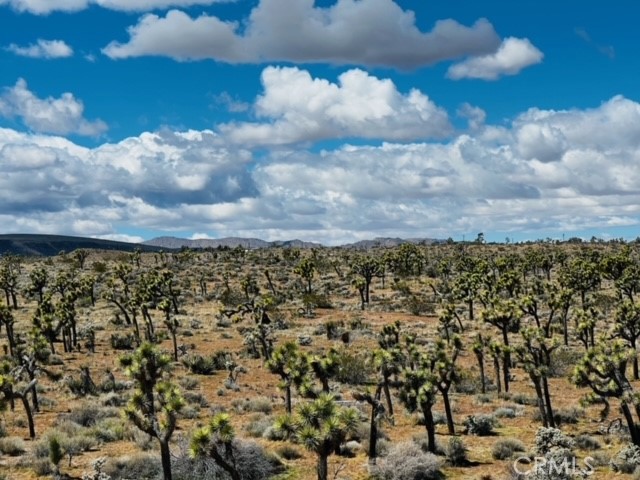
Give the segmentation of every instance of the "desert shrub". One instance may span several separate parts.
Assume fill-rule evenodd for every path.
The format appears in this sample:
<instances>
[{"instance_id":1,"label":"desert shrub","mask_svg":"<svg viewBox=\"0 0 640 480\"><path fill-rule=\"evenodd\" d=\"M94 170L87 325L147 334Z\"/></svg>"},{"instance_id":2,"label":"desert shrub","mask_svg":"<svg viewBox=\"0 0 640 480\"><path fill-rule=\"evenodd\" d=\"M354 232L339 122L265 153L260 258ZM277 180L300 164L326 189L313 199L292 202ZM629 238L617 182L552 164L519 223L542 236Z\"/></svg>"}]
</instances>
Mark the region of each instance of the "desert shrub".
<instances>
[{"instance_id":1,"label":"desert shrub","mask_svg":"<svg viewBox=\"0 0 640 480\"><path fill-rule=\"evenodd\" d=\"M418 295L411 295L406 301L406 306L410 313L416 316L434 314L435 312L435 306L433 302L429 300L426 296Z\"/></svg>"},{"instance_id":2,"label":"desert shrub","mask_svg":"<svg viewBox=\"0 0 640 480\"><path fill-rule=\"evenodd\" d=\"M15 437L5 437L0 439L0 453L11 456L19 456L26 452L26 448L24 442L21 438Z\"/></svg>"},{"instance_id":3,"label":"desert shrub","mask_svg":"<svg viewBox=\"0 0 640 480\"><path fill-rule=\"evenodd\" d=\"M571 373L576 364L578 364L583 354L578 350L563 346L553 351L551 355L551 362L549 370L549 375L552 377L566 377Z\"/></svg>"},{"instance_id":4,"label":"desert shrub","mask_svg":"<svg viewBox=\"0 0 640 480\"><path fill-rule=\"evenodd\" d=\"M191 373L203 375L211 375L216 371L225 370L228 359L228 354L222 351L218 351L211 355L205 356L198 354L190 354L183 357L182 362Z\"/></svg>"},{"instance_id":5,"label":"desert shrub","mask_svg":"<svg viewBox=\"0 0 640 480\"><path fill-rule=\"evenodd\" d=\"M324 327L324 332L326 333L327 339L331 340L340 338L344 327L344 323L345 322L341 321L330 320L325 322Z\"/></svg>"},{"instance_id":6,"label":"desert shrub","mask_svg":"<svg viewBox=\"0 0 640 480\"><path fill-rule=\"evenodd\" d=\"M435 455L423 451L417 444L410 442L404 442L396 445L391 448L385 460L378 468L375 476L381 480L433 480L441 478L441 462Z\"/></svg>"},{"instance_id":7,"label":"desert shrub","mask_svg":"<svg viewBox=\"0 0 640 480\"><path fill-rule=\"evenodd\" d=\"M200 413L200 409L199 405L195 404L186 405L180 410L179 415L181 418L190 419L195 419L199 417Z\"/></svg>"},{"instance_id":8,"label":"desert shrub","mask_svg":"<svg viewBox=\"0 0 640 480\"><path fill-rule=\"evenodd\" d=\"M640 447L630 444L623 447L610 462L610 465L613 470L617 472L628 473L633 473L640 464Z\"/></svg>"},{"instance_id":9,"label":"desert shrub","mask_svg":"<svg viewBox=\"0 0 640 480\"><path fill-rule=\"evenodd\" d=\"M558 425L567 424L577 424L580 418L584 416L584 410L574 407L569 408L557 410L554 414L554 419Z\"/></svg>"},{"instance_id":10,"label":"desert shrub","mask_svg":"<svg viewBox=\"0 0 640 480\"><path fill-rule=\"evenodd\" d=\"M160 459L158 455L147 453L136 453L136 454L113 458L108 459L103 468L103 472L111 477L111 480L144 479L154 479L161 474L162 470Z\"/></svg>"},{"instance_id":11,"label":"desert shrub","mask_svg":"<svg viewBox=\"0 0 640 480\"><path fill-rule=\"evenodd\" d=\"M92 426L98 421L105 418L114 417L119 417L119 409L112 407L104 407L95 402L85 402L78 407L73 409L70 413L66 414L65 418L79 425L86 427Z\"/></svg>"},{"instance_id":12,"label":"desert shrub","mask_svg":"<svg viewBox=\"0 0 640 480\"><path fill-rule=\"evenodd\" d=\"M536 453L544 455L554 449L564 449L571 450L574 446L573 440L558 429L550 427L542 427L537 430L535 441L535 449Z\"/></svg>"},{"instance_id":13,"label":"desert shrub","mask_svg":"<svg viewBox=\"0 0 640 480\"><path fill-rule=\"evenodd\" d=\"M455 392L469 395L481 392L481 383L478 375L474 374L470 369L461 369L456 378L452 388ZM487 403L491 401L490 397L485 397L489 399ZM488 379L486 379L486 386L488 383Z\"/></svg>"},{"instance_id":14,"label":"desert shrub","mask_svg":"<svg viewBox=\"0 0 640 480\"><path fill-rule=\"evenodd\" d=\"M488 436L494 434L494 428L497 422L494 416L490 415L471 415L465 420L464 424L466 428L466 433L478 436Z\"/></svg>"},{"instance_id":15,"label":"desert shrub","mask_svg":"<svg viewBox=\"0 0 640 480\"><path fill-rule=\"evenodd\" d=\"M298 449L291 445L287 444L284 444L275 449L276 453L281 457L286 460L295 460L303 457L303 455Z\"/></svg>"},{"instance_id":16,"label":"desert shrub","mask_svg":"<svg viewBox=\"0 0 640 480\"><path fill-rule=\"evenodd\" d=\"M241 399L237 399L232 401L232 405L236 411L240 412L258 412L263 413L267 415L271 413L273 409L273 405L271 400L267 397L255 397L253 398Z\"/></svg>"},{"instance_id":17,"label":"desert shrub","mask_svg":"<svg viewBox=\"0 0 640 480\"><path fill-rule=\"evenodd\" d=\"M522 393L518 393L511 396L511 400L516 404L532 406L538 406L538 400L536 397L528 395Z\"/></svg>"},{"instance_id":18,"label":"desert shrub","mask_svg":"<svg viewBox=\"0 0 640 480\"><path fill-rule=\"evenodd\" d=\"M255 438L259 438L263 436L265 432L273 423L273 418L262 413L254 413L248 420L243 427L244 431L246 431L249 436Z\"/></svg>"},{"instance_id":19,"label":"desert shrub","mask_svg":"<svg viewBox=\"0 0 640 480\"><path fill-rule=\"evenodd\" d=\"M198 392L192 392L188 391L183 393L183 397L186 402L190 404L205 408L209 406L208 400L206 398L202 393Z\"/></svg>"},{"instance_id":20,"label":"desert shrub","mask_svg":"<svg viewBox=\"0 0 640 480\"><path fill-rule=\"evenodd\" d=\"M30 461L29 465L35 474L40 477L50 476L53 472L53 466L48 458L38 458Z\"/></svg>"},{"instance_id":21,"label":"desert shrub","mask_svg":"<svg viewBox=\"0 0 640 480\"><path fill-rule=\"evenodd\" d=\"M200 382L196 378L189 376L182 376L178 381L179 385L185 390L193 390L198 387L198 386Z\"/></svg>"},{"instance_id":22,"label":"desert shrub","mask_svg":"<svg viewBox=\"0 0 640 480\"><path fill-rule=\"evenodd\" d=\"M583 450L598 450L602 447L599 441L595 438L586 434L579 434L574 440L576 447Z\"/></svg>"},{"instance_id":23,"label":"desert shrub","mask_svg":"<svg viewBox=\"0 0 640 480\"><path fill-rule=\"evenodd\" d=\"M493 400L492 396L488 394L477 394L474 399L474 403L481 405L487 404L492 402Z\"/></svg>"},{"instance_id":24,"label":"desert shrub","mask_svg":"<svg viewBox=\"0 0 640 480\"><path fill-rule=\"evenodd\" d=\"M347 350L342 350L339 354L339 366L338 373L336 377L339 382L351 385L357 385L364 384L369 381L372 373L371 366L367 360L366 355L352 352Z\"/></svg>"},{"instance_id":25,"label":"desert shrub","mask_svg":"<svg viewBox=\"0 0 640 480\"><path fill-rule=\"evenodd\" d=\"M89 431L91 435L99 441L106 443L124 440L130 436L130 425L119 418L107 418L101 420L91 427Z\"/></svg>"},{"instance_id":26,"label":"desert shrub","mask_svg":"<svg viewBox=\"0 0 640 480\"><path fill-rule=\"evenodd\" d=\"M506 407L500 407L493 412L493 416L497 418L515 418L517 414L515 409L514 408Z\"/></svg>"},{"instance_id":27,"label":"desert shrub","mask_svg":"<svg viewBox=\"0 0 640 480\"><path fill-rule=\"evenodd\" d=\"M249 480L266 480L278 473L283 471L283 466L276 456L270 454L255 442L237 439L232 444L234 458L241 478ZM174 480L230 480L230 476L217 465L211 458L205 457L191 458L188 454L187 449L183 447L174 460L172 471Z\"/></svg>"},{"instance_id":28,"label":"desert shrub","mask_svg":"<svg viewBox=\"0 0 640 480\"><path fill-rule=\"evenodd\" d=\"M509 458L516 452L525 452L525 446L520 440L512 438L499 439L493 446L492 449L492 457L497 460L504 460Z\"/></svg>"},{"instance_id":29,"label":"desert shrub","mask_svg":"<svg viewBox=\"0 0 640 480\"><path fill-rule=\"evenodd\" d=\"M445 456L449 464L453 466L460 466L464 465L468 463L468 458L467 456L468 450L462 439L454 436L455 437L450 437L444 449Z\"/></svg>"},{"instance_id":30,"label":"desert shrub","mask_svg":"<svg viewBox=\"0 0 640 480\"><path fill-rule=\"evenodd\" d=\"M121 334L115 333L110 336L110 343L112 348L118 350L133 350L137 342L135 335L131 333Z\"/></svg>"}]
</instances>

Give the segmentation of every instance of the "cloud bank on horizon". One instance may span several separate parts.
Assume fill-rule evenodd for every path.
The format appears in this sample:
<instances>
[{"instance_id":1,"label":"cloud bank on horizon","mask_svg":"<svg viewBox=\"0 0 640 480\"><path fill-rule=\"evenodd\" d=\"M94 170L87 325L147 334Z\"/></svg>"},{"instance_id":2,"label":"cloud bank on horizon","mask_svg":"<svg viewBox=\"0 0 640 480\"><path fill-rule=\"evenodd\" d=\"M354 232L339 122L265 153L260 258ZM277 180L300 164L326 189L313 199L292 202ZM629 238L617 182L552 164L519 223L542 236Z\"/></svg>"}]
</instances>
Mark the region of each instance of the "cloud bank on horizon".
<instances>
[{"instance_id":1,"label":"cloud bank on horizon","mask_svg":"<svg viewBox=\"0 0 640 480\"><path fill-rule=\"evenodd\" d=\"M0 0L0 15L22 24L40 26L27 36L23 27L5 34L1 56L9 67L0 77L0 218L7 231L85 235L134 240L162 234L259 237L270 240L296 237L332 244L380 236L447 237L482 231L494 235L541 238L565 232L630 232L640 221L640 107L631 90L593 92L592 102L553 106L544 89L545 75L557 79L557 52L545 48L550 38L520 26L511 29L497 13L498 3L474 18L432 17L427 7L410 9L399 0L263 0L247 3L206 0ZM96 22L107 10L114 23L102 23L102 36L88 42L64 33L69 21ZM566 28L577 49L586 45L571 24ZM623 62L624 49L617 48L616 62ZM590 49L599 61L614 61ZM508 102L510 90L519 99ZM63 72L47 78L44 72ZM528 102L523 93L534 92Z\"/></svg>"}]
</instances>

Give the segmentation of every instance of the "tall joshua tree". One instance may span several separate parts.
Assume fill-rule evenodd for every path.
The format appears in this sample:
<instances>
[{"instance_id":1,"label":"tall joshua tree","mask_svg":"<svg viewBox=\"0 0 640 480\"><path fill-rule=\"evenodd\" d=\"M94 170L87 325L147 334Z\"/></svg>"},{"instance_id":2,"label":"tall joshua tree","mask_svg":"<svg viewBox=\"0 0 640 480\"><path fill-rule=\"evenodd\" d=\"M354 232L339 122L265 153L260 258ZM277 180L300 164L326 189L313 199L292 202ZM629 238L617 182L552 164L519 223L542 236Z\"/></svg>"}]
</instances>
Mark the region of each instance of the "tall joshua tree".
<instances>
[{"instance_id":1,"label":"tall joshua tree","mask_svg":"<svg viewBox=\"0 0 640 480\"><path fill-rule=\"evenodd\" d=\"M139 429L159 441L164 480L172 480L170 448L169 443L177 424L177 414L184 405L184 401L178 388L167 379L171 358L159 352L157 347L149 343L143 343L133 354L129 354L120 358L120 363L126 370L126 374L136 382L136 391L125 408L124 412L127 418Z\"/></svg>"}]
</instances>

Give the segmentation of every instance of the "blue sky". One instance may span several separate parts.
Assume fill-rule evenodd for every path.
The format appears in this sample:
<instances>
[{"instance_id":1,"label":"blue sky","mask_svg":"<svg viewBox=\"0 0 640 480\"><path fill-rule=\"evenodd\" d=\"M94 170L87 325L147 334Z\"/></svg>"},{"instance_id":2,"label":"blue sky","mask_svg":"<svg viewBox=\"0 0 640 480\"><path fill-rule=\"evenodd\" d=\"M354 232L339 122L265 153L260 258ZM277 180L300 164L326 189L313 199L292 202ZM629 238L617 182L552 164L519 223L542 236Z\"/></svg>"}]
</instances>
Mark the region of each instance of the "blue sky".
<instances>
[{"instance_id":1,"label":"blue sky","mask_svg":"<svg viewBox=\"0 0 640 480\"><path fill-rule=\"evenodd\" d=\"M509 2L464 0L446 2L389 0L0 0L0 216L5 232L56 233L136 240L162 235L197 237L247 236L268 239L298 238L335 244L380 236L470 238L483 231L488 240L554 238L565 236L636 238L640 221L640 63L636 59L640 36L635 24L640 8L635 2L613 0L598 8L574 0Z\"/></svg>"}]
</instances>

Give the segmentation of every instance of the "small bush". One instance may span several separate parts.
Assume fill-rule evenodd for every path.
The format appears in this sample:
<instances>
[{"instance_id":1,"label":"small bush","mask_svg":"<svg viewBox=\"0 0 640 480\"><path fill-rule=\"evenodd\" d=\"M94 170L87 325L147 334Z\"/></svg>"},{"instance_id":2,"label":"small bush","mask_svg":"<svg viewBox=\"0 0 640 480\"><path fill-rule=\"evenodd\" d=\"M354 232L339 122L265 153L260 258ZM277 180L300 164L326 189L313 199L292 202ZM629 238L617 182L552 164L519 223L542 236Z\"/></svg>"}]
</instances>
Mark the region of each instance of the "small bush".
<instances>
[{"instance_id":1,"label":"small bush","mask_svg":"<svg viewBox=\"0 0 640 480\"><path fill-rule=\"evenodd\" d=\"M271 400L267 397L255 397L255 398L239 400L232 400L232 406L239 412L257 412L267 414L267 415L271 413L273 409L273 405Z\"/></svg>"},{"instance_id":2,"label":"small bush","mask_svg":"<svg viewBox=\"0 0 640 480\"><path fill-rule=\"evenodd\" d=\"M261 413L257 413L252 415L243 428L247 433L250 437L257 438L263 437L264 433L273 423L273 418Z\"/></svg>"},{"instance_id":3,"label":"small bush","mask_svg":"<svg viewBox=\"0 0 640 480\"><path fill-rule=\"evenodd\" d=\"M13 456L19 456L25 453L26 450L25 445L22 439L17 437L5 437L0 439L0 452L6 455Z\"/></svg>"},{"instance_id":4,"label":"small bush","mask_svg":"<svg viewBox=\"0 0 640 480\"><path fill-rule=\"evenodd\" d=\"M558 410L554 413L554 419L558 425L567 424L577 424L580 418L584 416L584 410L574 407L570 407L570 408Z\"/></svg>"},{"instance_id":5,"label":"small bush","mask_svg":"<svg viewBox=\"0 0 640 480\"><path fill-rule=\"evenodd\" d=\"M470 416L465 420L464 424L466 428L466 432L471 435L482 436L488 436L494 434L494 428L496 425L496 419L491 415L473 415L475 416Z\"/></svg>"},{"instance_id":6,"label":"small bush","mask_svg":"<svg viewBox=\"0 0 640 480\"><path fill-rule=\"evenodd\" d=\"M597 439L586 434L582 434L575 437L574 441L577 448L584 450L597 450L603 447Z\"/></svg>"},{"instance_id":7,"label":"small bush","mask_svg":"<svg viewBox=\"0 0 640 480\"><path fill-rule=\"evenodd\" d=\"M640 447L630 444L621 449L610 462L611 467L615 472L629 473L633 473L640 464Z\"/></svg>"},{"instance_id":8,"label":"small bush","mask_svg":"<svg viewBox=\"0 0 640 480\"><path fill-rule=\"evenodd\" d=\"M137 453L132 455L108 459L104 466L103 471L105 474L110 476L112 480L141 479L154 479L161 473L162 469L159 456L147 453Z\"/></svg>"},{"instance_id":9,"label":"small bush","mask_svg":"<svg viewBox=\"0 0 640 480\"><path fill-rule=\"evenodd\" d=\"M196 378L188 376L184 376L180 378L178 382L181 387L185 390L193 390L198 387L198 386L200 382Z\"/></svg>"},{"instance_id":10,"label":"small bush","mask_svg":"<svg viewBox=\"0 0 640 480\"><path fill-rule=\"evenodd\" d=\"M405 442L398 444L391 448L384 462L377 468L377 477L383 480L435 480L441 478L441 461L433 454L424 452L419 446L411 442Z\"/></svg>"},{"instance_id":11,"label":"small bush","mask_svg":"<svg viewBox=\"0 0 640 480\"><path fill-rule=\"evenodd\" d=\"M339 354L339 368L337 376L337 381L350 385L360 385L368 382L372 373L370 365L365 355L354 353L344 350Z\"/></svg>"},{"instance_id":12,"label":"small bush","mask_svg":"<svg viewBox=\"0 0 640 480\"><path fill-rule=\"evenodd\" d=\"M445 455L449 464L453 466L460 466L468 464L468 458L467 456L468 450L464 443L460 437L450 437L444 449Z\"/></svg>"},{"instance_id":13,"label":"small bush","mask_svg":"<svg viewBox=\"0 0 640 480\"><path fill-rule=\"evenodd\" d=\"M113 333L110 338L110 343L112 348L118 350L133 350L137 342L135 335L130 333L124 334Z\"/></svg>"},{"instance_id":14,"label":"small bush","mask_svg":"<svg viewBox=\"0 0 640 480\"><path fill-rule=\"evenodd\" d=\"M228 359L228 353L222 351L218 351L211 355L205 356L198 354L190 354L183 357L182 362L191 373L203 375L210 375L217 371L225 370Z\"/></svg>"},{"instance_id":15,"label":"small bush","mask_svg":"<svg viewBox=\"0 0 640 480\"><path fill-rule=\"evenodd\" d=\"M303 454L295 447L288 444L283 444L276 449L276 453L281 457L286 460L295 460L303 457Z\"/></svg>"},{"instance_id":16,"label":"small bush","mask_svg":"<svg viewBox=\"0 0 640 480\"><path fill-rule=\"evenodd\" d=\"M573 440L558 429L549 427L542 427L537 430L535 441L535 449L536 453L544 455L551 451L553 449L564 449L571 450L574 446Z\"/></svg>"},{"instance_id":17,"label":"small bush","mask_svg":"<svg viewBox=\"0 0 640 480\"><path fill-rule=\"evenodd\" d=\"M98 403L90 402L82 403L78 408L73 409L70 413L66 415L67 419L81 426L88 427L94 425L98 421L105 418L114 417L119 417L119 411L117 408L109 407L101 407Z\"/></svg>"},{"instance_id":18,"label":"small bush","mask_svg":"<svg viewBox=\"0 0 640 480\"><path fill-rule=\"evenodd\" d=\"M493 446L492 449L492 457L497 460L504 460L509 458L516 452L525 452L525 446L520 440L512 438L499 439Z\"/></svg>"},{"instance_id":19,"label":"small bush","mask_svg":"<svg viewBox=\"0 0 640 480\"><path fill-rule=\"evenodd\" d=\"M515 409L514 408L504 407L500 407L494 411L493 416L497 418L515 418L517 414Z\"/></svg>"},{"instance_id":20,"label":"small bush","mask_svg":"<svg viewBox=\"0 0 640 480\"><path fill-rule=\"evenodd\" d=\"M516 404L532 406L538 406L538 400L536 397L520 393L511 396L511 400Z\"/></svg>"}]
</instances>

